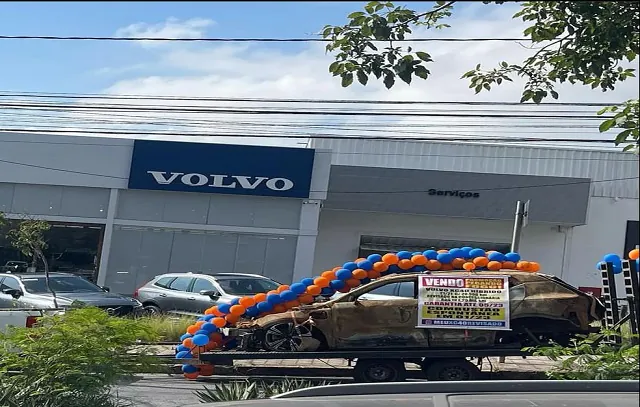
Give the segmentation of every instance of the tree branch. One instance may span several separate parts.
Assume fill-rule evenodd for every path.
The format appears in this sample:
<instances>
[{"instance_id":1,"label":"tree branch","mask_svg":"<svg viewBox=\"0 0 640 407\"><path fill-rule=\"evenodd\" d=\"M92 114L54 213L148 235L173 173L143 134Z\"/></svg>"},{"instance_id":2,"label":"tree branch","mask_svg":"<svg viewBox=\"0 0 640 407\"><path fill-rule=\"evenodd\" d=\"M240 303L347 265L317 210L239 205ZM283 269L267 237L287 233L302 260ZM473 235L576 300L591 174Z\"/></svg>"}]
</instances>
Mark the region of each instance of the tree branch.
<instances>
[{"instance_id":1,"label":"tree branch","mask_svg":"<svg viewBox=\"0 0 640 407\"><path fill-rule=\"evenodd\" d=\"M434 14L447 8L457 2L456 0L452 1L450 1L439 7L433 10L419 14L404 22L395 24L396 25L391 26L391 28L395 28L401 25L406 24L417 21L418 20L423 17L430 16Z\"/></svg>"}]
</instances>

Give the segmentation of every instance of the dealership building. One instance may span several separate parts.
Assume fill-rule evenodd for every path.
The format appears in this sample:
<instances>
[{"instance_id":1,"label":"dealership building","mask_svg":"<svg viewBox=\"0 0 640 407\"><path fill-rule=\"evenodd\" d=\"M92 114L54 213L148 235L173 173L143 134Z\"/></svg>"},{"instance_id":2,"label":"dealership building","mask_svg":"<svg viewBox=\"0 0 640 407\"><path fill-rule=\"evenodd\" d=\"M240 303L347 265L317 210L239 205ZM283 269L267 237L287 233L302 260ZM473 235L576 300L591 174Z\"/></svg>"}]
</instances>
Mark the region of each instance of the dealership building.
<instances>
[{"instance_id":1,"label":"dealership building","mask_svg":"<svg viewBox=\"0 0 640 407\"><path fill-rule=\"evenodd\" d=\"M503 251L509 250L517 201L529 201L527 224L523 230L519 250L524 258L540 262L543 272L554 274L579 287L599 287L600 277L595 265L606 252L625 253L638 244L638 158L621 152L584 149L475 143L380 140L311 139L306 146L292 147L216 144L209 141L186 142L0 132L0 210L9 219L36 217L51 222L47 255L54 269L79 273L114 291L129 294L156 275L168 272L238 272L262 274L286 283L311 276L355 258L377 252L470 246ZM0 266L20 255L0 236Z\"/></svg>"}]
</instances>

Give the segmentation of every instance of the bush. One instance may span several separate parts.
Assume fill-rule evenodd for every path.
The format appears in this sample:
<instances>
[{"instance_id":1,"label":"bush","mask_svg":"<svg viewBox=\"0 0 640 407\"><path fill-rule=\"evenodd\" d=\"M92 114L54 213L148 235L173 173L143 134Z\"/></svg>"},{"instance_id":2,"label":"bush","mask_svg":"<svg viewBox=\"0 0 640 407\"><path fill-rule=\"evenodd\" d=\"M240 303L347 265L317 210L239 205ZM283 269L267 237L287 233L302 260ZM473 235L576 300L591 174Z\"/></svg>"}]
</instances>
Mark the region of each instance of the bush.
<instances>
[{"instance_id":1,"label":"bush","mask_svg":"<svg viewBox=\"0 0 640 407\"><path fill-rule=\"evenodd\" d=\"M146 326L131 319L112 317L98 308L80 308L69 310L63 314L43 317L34 328L11 328L6 334L0 335L1 346L0 351L0 383L6 399L15 401L21 406L30 406L69 407L109 407L115 405L109 393L110 386L140 370L142 366L154 364L155 358L141 354L131 354L130 350L138 339L151 341L156 339L155 334Z\"/></svg>"},{"instance_id":2,"label":"bush","mask_svg":"<svg viewBox=\"0 0 640 407\"><path fill-rule=\"evenodd\" d=\"M138 323L147 327L152 331L159 341L180 342L179 338L186 332L187 328L195 322L196 318L197 317L163 315L151 315L135 318Z\"/></svg>"},{"instance_id":3,"label":"bush","mask_svg":"<svg viewBox=\"0 0 640 407\"><path fill-rule=\"evenodd\" d=\"M333 383L323 381L314 383L313 381L300 379L285 379L287 380L269 383L262 381L250 381L248 380L239 382L217 383L210 387L205 387L200 391L196 391L195 393L201 403L208 403L228 401L237 401L267 398L291 391L310 387L328 385Z\"/></svg>"},{"instance_id":4,"label":"bush","mask_svg":"<svg viewBox=\"0 0 640 407\"><path fill-rule=\"evenodd\" d=\"M602 334L592 334L573 339L571 345L566 347L555 344L551 346L538 348L529 348L537 356L546 356L555 361L560 361L559 365L545 373L550 379L561 380L640 380L640 375L638 370L639 362L639 346L631 341L629 337L623 336L622 345L612 345L600 342ZM607 331L606 335L617 335Z\"/></svg>"}]
</instances>

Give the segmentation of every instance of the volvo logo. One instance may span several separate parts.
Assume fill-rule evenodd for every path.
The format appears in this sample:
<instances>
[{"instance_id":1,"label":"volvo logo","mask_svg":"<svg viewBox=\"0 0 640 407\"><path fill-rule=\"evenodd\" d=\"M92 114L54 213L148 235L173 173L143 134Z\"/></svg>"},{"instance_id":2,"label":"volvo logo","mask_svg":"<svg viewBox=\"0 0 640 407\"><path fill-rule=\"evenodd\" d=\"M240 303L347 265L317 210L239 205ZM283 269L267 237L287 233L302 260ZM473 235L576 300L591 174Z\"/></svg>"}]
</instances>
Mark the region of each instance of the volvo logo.
<instances>
[{"instance_id":1,"label":"volvo logo","mask_svg":"<svg viewBox=\"0 0 640 407\"><path fill-rule=\"evenodd\" d=\"M108 315L112 316L116 315L120 307L115 307L117 308L106 308L106 311Z\"/></svg>"},{"instance_id":2,"label":"volvo logo","mask_svg":"<svg viewBox=\"0 0 640 407\"><path fill-rule=\"evenodd\" d=\"M294 183L290 180L286 178L273 178L253 176L229 175L214 174L210 175L195 173L167 172L158 171L147 171L154 179L157 184L162 185L170 185L176 183L181 183L187 186L194 187L199 187L206 186L216 188L223 188L234 189L238 188L243 189L253 190L262 185L271 190L276 191L286 191L294 188Z\"/></svg>"}]
</instances>

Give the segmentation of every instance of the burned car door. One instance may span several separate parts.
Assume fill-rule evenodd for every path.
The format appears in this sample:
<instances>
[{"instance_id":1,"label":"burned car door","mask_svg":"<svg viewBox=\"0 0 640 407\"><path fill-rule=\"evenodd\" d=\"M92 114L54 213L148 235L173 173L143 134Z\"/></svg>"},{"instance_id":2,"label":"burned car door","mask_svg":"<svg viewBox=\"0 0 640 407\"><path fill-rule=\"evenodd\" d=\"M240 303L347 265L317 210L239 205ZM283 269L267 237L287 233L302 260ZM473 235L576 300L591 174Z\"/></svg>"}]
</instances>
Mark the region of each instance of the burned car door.
<instances>
[{"instance_id":1,"label":"burned car door","mask_svg":"<svg viewBox=\"0 0 640 407\"><path fill-rule=\"evenodd\" d=\"M371 349L377 347L396 348L419 347L426 346L428 342L425 334L421 330L416 328L418 314L417 299L397 297L392 299L374 300L355 298L351 301L340 302L333 305L331 314L333 337L336 348L341 349L347 348L352 349ZM398 282L391 282L388 284L395 284ZM411 283L415 286L415 280Z\"/></svg>"}]
</instances>

